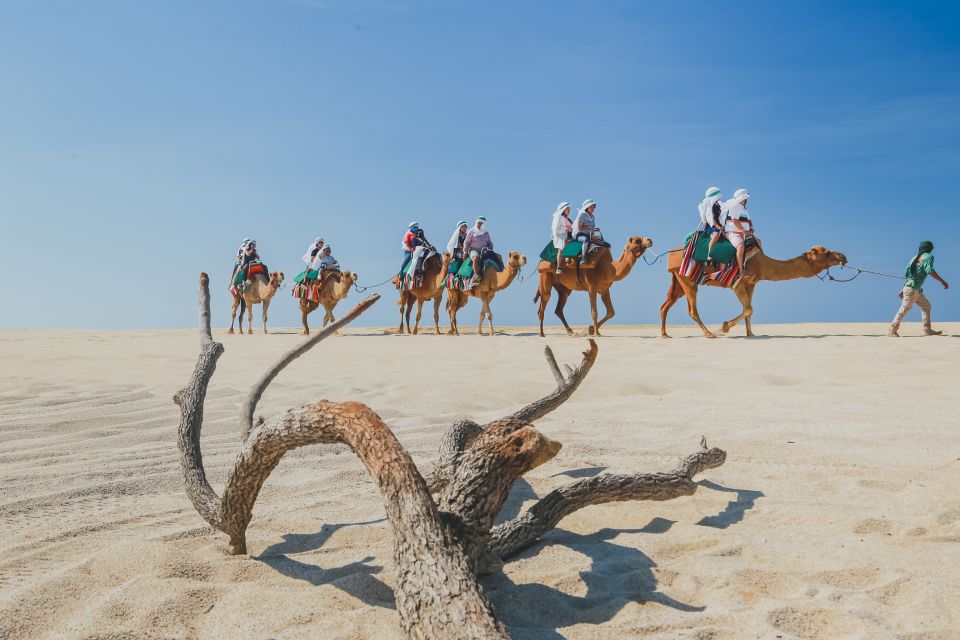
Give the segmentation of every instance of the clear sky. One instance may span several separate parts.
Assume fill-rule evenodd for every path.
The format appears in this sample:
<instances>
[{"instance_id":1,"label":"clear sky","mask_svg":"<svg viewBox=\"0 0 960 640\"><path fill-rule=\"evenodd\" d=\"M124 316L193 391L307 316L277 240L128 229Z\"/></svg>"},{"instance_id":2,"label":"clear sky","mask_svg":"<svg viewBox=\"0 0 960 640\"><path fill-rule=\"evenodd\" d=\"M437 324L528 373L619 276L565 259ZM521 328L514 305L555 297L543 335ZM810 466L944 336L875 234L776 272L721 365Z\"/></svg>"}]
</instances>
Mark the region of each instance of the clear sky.
<instances>
[{"instance_id":1,"label":"clear sky","mask_svg":"<svg viewBox=\"0 0 960 640\"><path fill-rule=\"evenodd\" d=\"M768 254L787 259L818 243L846 253L852 264L899 274L923 238L935 241L938 270L956 287L948 291L928 280L935 320L960 320L960 262L956 232L960 160L960 2L419 2L311 0L116 2L23 0L0 3L0 220L8 268L0 327L183 327L195 325L197 272L211 273L215 322L227 322L229 299L224 287L240 240L254 236L269 267L296 275L305 246L318 234L326 238L344 267L359 272L361 283L379 283L398 268L400 239L408 221L419 220L434 243L445 243L457 219L486 215L497 249L522 251L533 262L548 238L550 216L558 201L598 200L598 221L618 254L628 234L651 236L657 252L676 244L698 221L696 205L708 185L752 191L750 208ZM898 306L896 281L866 275L845 286L811 280L760 285L755 298L756 321L889 321ZM639 266L613 289L620 323L655 323L669 281L663 266ZM496 296L497 324L532 324L533 277ZM715 325L739 309L731 292L711 290L701 296L701 315ZM296 325L299 315L287 288L270 307L273 327ZM394 289L385 286L383 299L362 321L385 326L397 320ZM586 294L574 294L567 318L580 325L588 319ZM460 323L471 327L479 310L472 301ZM670 314L673 322L688 322L682 304Z\"/></svg>"}]
</instances>

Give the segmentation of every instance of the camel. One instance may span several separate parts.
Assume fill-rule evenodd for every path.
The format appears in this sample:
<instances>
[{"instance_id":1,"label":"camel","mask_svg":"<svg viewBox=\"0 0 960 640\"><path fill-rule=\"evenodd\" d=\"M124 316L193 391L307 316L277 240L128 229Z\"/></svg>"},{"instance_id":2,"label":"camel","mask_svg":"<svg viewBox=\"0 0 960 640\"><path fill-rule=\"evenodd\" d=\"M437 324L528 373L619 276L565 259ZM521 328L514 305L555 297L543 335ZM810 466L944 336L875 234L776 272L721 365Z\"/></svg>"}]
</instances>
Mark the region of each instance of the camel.
<instances>
[{"instance_id":1,"label":"camel","mask_svg":"<svg viewBox=\"0 0 960 640\"><path fill-rule=\"evenodd\" d=\"M406 322L406 333L418 334L422 310L425 301L432 299L434 304L434 316L436 336L440 334L439 323L439 307L443 292L444 282L451 259L450 253L444 252L442 256L435 254L425 261L423 268L423 282L422 286L400 291L399 303L401 315L399 334L404 334L404 322ZM418 302L414 329L410 329L409 321L414 301Z\"/></svg>"},{"instance_id":2,"label":"camel","mask_svg":"<svg viewBox=\"0 0 960 640\"><path fill-rule=\"evenodd\" d=\"M572 291L585 291L589 293L592 321L592 325L589 330L590 335L600 336L600 327L615 315L610 292L610 288L614 282L621 280L628 275L639 258L653 243L651 239L632 235L628 240L619 259L614 261L608 248L601 248L593 268L578 270L571 267L564 268L561 274L557 275L552 265L542 260L539 266L540 279L537 293L534 298L534 302L539 301L539 309L540 337L544 336L543 326L545 310L551 294L551 289L556 289L558 297L555 313L559 317L570 336L576 335L564 318L563 310L567 300ZM597 317L597 298L598 294L605 305L605 316L598 322Z\"/></svg>"},{"instance_id":3,"label":"camel","mask_svg":"<svg viewBox=\"0 0 960 640\"><path fill-rule=\"evenodd\" d=\"M743 274L731 288L743 306L742 312L737 317L722 324L722 332L726 333L742 319L745 323L747 337L753 337L751 318L753 313L752 298L756 284L760 281L780 281L812 277L829 267L847 264L847 259L843 253L829 250L822 246L814 246L808 251L792 259L783 261L770 258L760 252L748 260ZM682 297L687 296L689 314L709 339L717 337L702 322L698 313L696 299L698 283L678 274L682 257L682 247L676 247L670 254L667 267L671 275L671 281L666 300L660 310L662 339L671 337L666 333L666 319L669 309Z\"/></svg>"},{"instance_id":4,"label":"camel","mask_svg":"<svg viewBox=\"0 0 960 640\"><path fill-rule=\"evenodd\" d=\"M512 283L526 262L526 258L518 252L509 252L505 272L498 273L492 265L487 267L480 282L472 289L468 291L453 289L447 289L447 307L450 318L450 330L447 335L459 335L456 317L457 312L466 305L470 297L477 297L482 302L478 331L479 335L483 335L483 321L486 316L490 326L490 335L495 335L492 312L490 308L490 303L498 291L505 289Z\"/></svg>"},{"instance_id":5,"label":"camel","mask_svg":"<svg viewBox=\"0 0 960 640\"><path fill-rule=\"evenodd\" d=\"M267 329L268 309L271 299L279 289L284 279L284 273L275 271L269 273L269 281L264 274L257 274L252 277L250 287L238 297L234 295L231 316L231 325L228 333L234 334L234 320L239 306L240 312L238 325L239 333L243 333L244 312L248 311L248 334L252 334L252 305L262 303L263 332L268 333Z\"/></svg>"},{"instance_id":6,"label":"camel","mask_svg":"<svg viewBox=\"0 0 960 640\"><path fill-rule=\"evenodd\" d=\"M303 329L302 335L309 335L308 315L322 305L326 309L322 324L321 329L331 322L335 321L333 310L339 301L347 297L351 288L358 278L357 273L346 271L341 273L339 278L335 275L328 278L321 289L319 302L302 297L299 301L300 305Z\"/></svg>"}]
</instances>

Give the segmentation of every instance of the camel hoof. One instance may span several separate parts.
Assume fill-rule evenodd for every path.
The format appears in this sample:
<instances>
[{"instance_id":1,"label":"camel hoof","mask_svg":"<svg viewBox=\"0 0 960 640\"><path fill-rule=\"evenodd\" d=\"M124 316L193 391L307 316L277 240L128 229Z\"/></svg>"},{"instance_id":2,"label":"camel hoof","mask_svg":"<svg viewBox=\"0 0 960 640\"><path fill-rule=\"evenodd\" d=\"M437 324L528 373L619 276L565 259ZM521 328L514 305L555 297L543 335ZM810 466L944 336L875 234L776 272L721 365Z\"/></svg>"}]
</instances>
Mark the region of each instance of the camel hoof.
<instances>
[{"instance_id":1,"label":"camel hoof","mask_svg":"<svg viewBox=\"0 0 960 640\"><path fill-rule=\"evenodd\" d=\"M722 325L721 329L724 334L728 333L731 327L726 321Z\"/></svg>"},{"instance_id":2,"label":"camel hoof","mask_svg":"<svg viewBox=\"0 0 960 640\"><path fill-rule=\"evenodd\" d=\"M253 335L254 331L253 333L252 329L247 332L248 335Z\"/></svg>"},{"instance_id":3,"label":"camel hoof","mask_svg":"<svg viewBox=\"0 0 960 640\"><path fill-rule=\"evenodd\" d=\"M706 338L713 339L717 337L715 334L711 333L706 333L705 336Z\"/></svg>"},{"instance_id":4,"label":"camel hoof","mask_svg":"<svg viewBox=\"0 0 960 640\"><path fill-rule=\"evenodd\" d=\"M663 339L672 339L672 336L669 335L664 333L659 336Z\"/></svg>"},{"instance_id":5,"label":"camel hoof","mask_svg":"<svg viewBox=\"0 0 960 640\"><path fill-rule=\"evenodd\" d=\"M227 331L227 334L233 334L236 332L232 328Z\"/></svg>"},{"instance_id":6,"label":"camel hoof","mask_svg":"<svg viewBox=\"0 0 960 640\"><path fill-rule=\"evenodd\" d=\"M306 336L309 335L309 331L305 330L301 332L301 336L302 335Z\"/></svg>"}]
</instances>

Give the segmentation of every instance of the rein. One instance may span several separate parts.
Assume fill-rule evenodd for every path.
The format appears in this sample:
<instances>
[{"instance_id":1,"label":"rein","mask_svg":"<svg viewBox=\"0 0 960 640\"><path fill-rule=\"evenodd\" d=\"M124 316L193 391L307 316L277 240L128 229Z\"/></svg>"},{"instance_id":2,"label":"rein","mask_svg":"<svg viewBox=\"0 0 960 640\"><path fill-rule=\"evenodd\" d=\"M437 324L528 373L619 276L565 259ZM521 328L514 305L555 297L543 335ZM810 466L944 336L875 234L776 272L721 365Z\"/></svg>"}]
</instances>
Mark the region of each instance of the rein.
<instances>
[{"instance_id":1,"label":"rein","mask_svg":"<svg viewBox=\"0 0 960 640\"><path fill-rule=\"evenodd\" d=\"M849 267L841 264L840 269L849 269L855 271L854 275L848 278L838 278L832 275L830 271L832 267L828 267L824 272L825 275L815 274L818 279L825 282L829 280L840 283L850 282L854 280L864 273L896 279L903 280L904 277L857 267Z\"/></svg>"},{"instance_id":2,"label":"rein","mask_svg":"<svg viewBox=\"0 0 960 640\"><path fill-rule=\"evenodd\" d=\"M646 252L641 256L644 262L648 265L653 265L660 261L660 259L664 256L674 252L683 251L683 248L675 248L655 255L654 259L651 261L647 259Z\"/></svg>"}]
</instances>

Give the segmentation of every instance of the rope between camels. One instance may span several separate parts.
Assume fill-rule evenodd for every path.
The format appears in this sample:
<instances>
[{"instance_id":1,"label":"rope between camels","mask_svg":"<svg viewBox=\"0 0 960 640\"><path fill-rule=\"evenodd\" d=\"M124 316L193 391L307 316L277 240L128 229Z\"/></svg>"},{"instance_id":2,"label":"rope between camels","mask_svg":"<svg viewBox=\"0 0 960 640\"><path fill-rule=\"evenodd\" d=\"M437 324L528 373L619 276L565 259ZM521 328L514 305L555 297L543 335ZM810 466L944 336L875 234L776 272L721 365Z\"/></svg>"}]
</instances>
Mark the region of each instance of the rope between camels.
<instances>
[{"instance_id":1,"label":"rope between camels","mask_svg":"<svg viewBox=\"0 0 960 640\"><path fill-rule=\"evenodd\" d=\"M391 276L391 277L384 281L380 283L372 285L366 286L359 286L358 283L354 282L353 285L356 291L361 294L367 290L376 288L384 285L391 282L395 276Z\"/></svg>"},{"instance_id":2,"label":"rope between camels","mask_svg":"<svg viewBox=\"0 0 960 640\"><path fill-rule=\"evenodd\" d=\"M683 248L675 248L655 255L654 259L651 261L647 259L646 253L643 254L642 257L644 261L647 265L653 265L657 263L662 257L666 255L674 252L678 252L683 250Z\"/></svg>"},{"instance_id":3,"label":"rope between camels","mask_svg":"<svg viewBox=\"0 0 960 640\"><path fill-rule=\"evenodd\" d=\"M840 269L849 269L857 271L852 277L844 279L834 277L830 272L830 268L826 269L823 276L816 274L817 278L823 281L832 281L840 283L844 283L853 281L863 273L868 273L874 275L896 279L903 280L905 276L899 276L882 272L875 271L858 267L849 267L845 265L841 265Z\"/></svg>"}]
</instances>

